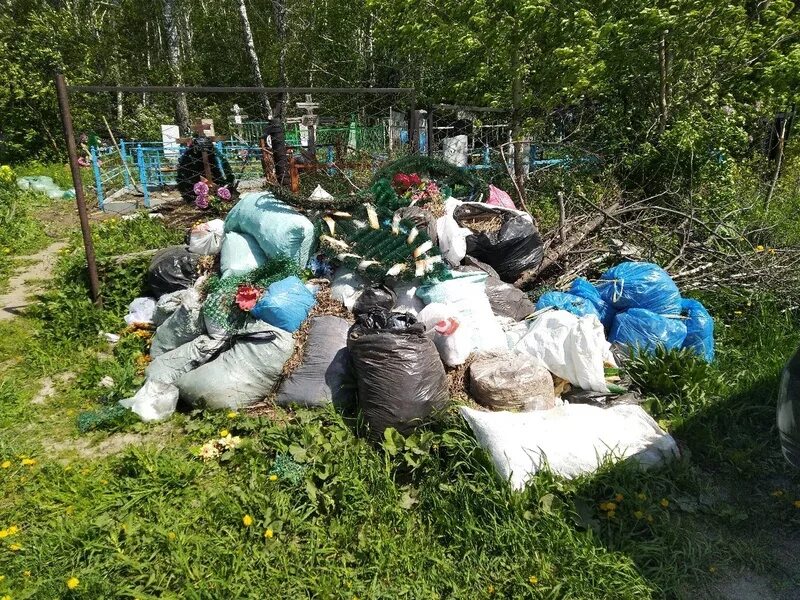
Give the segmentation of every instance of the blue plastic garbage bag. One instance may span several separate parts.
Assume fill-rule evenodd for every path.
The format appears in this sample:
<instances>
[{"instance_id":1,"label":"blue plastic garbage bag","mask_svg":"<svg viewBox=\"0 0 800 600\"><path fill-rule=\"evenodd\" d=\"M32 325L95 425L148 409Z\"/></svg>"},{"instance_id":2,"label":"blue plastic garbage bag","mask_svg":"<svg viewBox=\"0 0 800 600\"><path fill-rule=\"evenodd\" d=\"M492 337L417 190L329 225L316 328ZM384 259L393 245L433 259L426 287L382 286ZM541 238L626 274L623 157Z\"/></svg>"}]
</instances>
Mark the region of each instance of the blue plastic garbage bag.
<instances>
[{"instance_id":1,"label":"blue plastic garbage bag","mask_svg":"<svg viewBox=\"0 0 800 600\"><path fill-rule=\"evenodd\" d=\"M699 301L690 299L682 299L682 315L689 318L685 321L687 329L687 335L683 345L684 348L691 348L701 357L710 363L714 361L714 323L713 319L706 309Z\"/></svg>"},{"instance_id":2,"label":"blue plastic garbage bag","mask_svg":"<svg viewBox=\"0 0 800 600\"><path fill-rule=\"evenodd\" d=\"M610 329L613 323L614 316L616 312L612 306L603 299L595 286L585 278L581 277L574 280L570 289L570 293L576 296L583 298L591 303L597 311L601 322L606 330Z\"/></svg>"},{"instance_id":3,"label":"blue plastic garbage bag","mask_svg":"<svg viewBox=\"0 0 800 600\"><path fill-rule=\"evenodd\" d=\"M600 319L600 316L594 305L589 301L581 297L565 292L554 291L543 294L536 304L535 308L537 311L548 307L553 307L567 311L577 316L593 315Z\"/></svg>"},{"instance_id":4,"label":"blue plastic garbage bag","mask_svg":"<svg viewBox=\"0 0 800 600\"><path fill-rule=\"evenodd\" d=\"M627 311L616 313L609 337L609 342L622 344L648 352L653 352L657 346L662 346L669 350L681 348L687 335L687 327L680 319L665 317L645 309L633 308Z\"/></svg>"},{"instance_id":5,"label":"blue plastic garbage bag","mask_svg":"<svg viewBox=\"0 0 800 600\"><path fill-rule=\"evenodd\" d=\"M294 333L308 316L309 312L315 303L315 295L307 289L300 279L295 276L291 276L272 284L268 287L267 292L250 312L254 317L276 327Z\"/></svg>"},{"instance_id":6,"label":"blue plastic garbage bag","mask_svg":"<svg viewBox=\"0 0 800 600\"><path fill-rule=\"evenodd\" d=\"M624 262L606 271L602 276L598 288L603 299L618 311L636 308L645 309L661 315L679 315L681 308L681 298L679 290L668 274L658 265L642 262Z\"/></svg>"}]
</instances>

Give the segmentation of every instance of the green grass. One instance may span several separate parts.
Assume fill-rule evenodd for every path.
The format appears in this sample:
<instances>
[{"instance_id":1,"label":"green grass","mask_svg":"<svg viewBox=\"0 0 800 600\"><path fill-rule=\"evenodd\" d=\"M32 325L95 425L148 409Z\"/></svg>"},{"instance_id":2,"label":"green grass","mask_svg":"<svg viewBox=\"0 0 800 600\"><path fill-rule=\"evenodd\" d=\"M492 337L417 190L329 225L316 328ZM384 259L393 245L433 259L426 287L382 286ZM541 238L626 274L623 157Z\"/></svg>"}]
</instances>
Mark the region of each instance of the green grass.
<instances>
[{"instance_id":1,"label":"green grass","mask_svg":"<svg viewBox=\"0 0 800 600\"><path fill-rule=\"evenodd\" d=\"M1 527L18 526L19 532L0 540L0 593L15 598L581 598L692 598L711 570L735 570L744 566L767 576L785 577L771 547L775 533L800 527L800 513L791 502L800 496L800 479L781 461L774 424L775 389L779 370L800 340L796 319L765 299L741 305L719 297L709 303L718 327L718 363L709 367L681 354L637 361L630 371L650 397L649 406L679 440L685 457L664 468L643 473L626 465L607 465L594 475L569 482L541 472L522 493L514 493L495 474L490 461L455 414L405 440L375 449L353 433L353 423L332 411L279 412L273 419L218 413L177 414L165 425L148 425L129 420L81 434L81 415L113 405L141 385L144 340L128 333L112 352L95 332L122 330L126 304L140 292L144 264L117 264L101 258L176 242L182 235L148 219L105 223L95 231L106 293L106 311L98 311L87 301L77 237L60 260L51 290L28 317L0 324L0 468ZM197 456L198 448L224 430L242 438L242 446L206 463ZM42 377L52 377L57 391L41 404L31 404ZM105 375L115 380L111 389L99 386ZM71 576L80 579L76 590L65 586ZM75 377L63 382L57 375L68 371Z\"/></svg>"}]
</instances>

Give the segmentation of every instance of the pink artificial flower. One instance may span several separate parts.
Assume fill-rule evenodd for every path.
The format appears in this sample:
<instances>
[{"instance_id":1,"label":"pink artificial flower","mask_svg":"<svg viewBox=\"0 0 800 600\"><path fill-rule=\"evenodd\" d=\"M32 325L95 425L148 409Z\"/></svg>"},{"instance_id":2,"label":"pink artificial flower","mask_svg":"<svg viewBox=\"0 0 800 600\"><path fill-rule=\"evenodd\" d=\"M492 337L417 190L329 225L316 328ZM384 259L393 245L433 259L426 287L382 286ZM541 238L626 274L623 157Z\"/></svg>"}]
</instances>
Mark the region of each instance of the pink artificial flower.
<instances>
[{"instance_id":1,"label":"pink artificial flower","mask_svg":"<svg viewBox=\"0 0 800 600\"><path fill-rule=\"evenodd\" d=\"M412 205L418 202L423 199L424 195L424 192L420 191L416 191L418 192L414 192L411 196L411 203Z\"/></svg>"},{"instance_id":2,"label":"pink artificial flower","mask_svg":"<svg viewBox=\"0 0 800 600\"><path fill-rule=\"evenodd\" d=\"M259 288L246 284L242 284L238 287L235 299L237 306L243 311L248 312L254 308L260 297L262 292Z\"/></svg>"},{"instance_id":3,"label":"pink artificial flower","mask_svg":"<svg viewBox=\"0 0 800 600\"><path fill-rule=\"evenodd\" d=\"M77 161L80 167L89 167L90 163L87 159L83 157L79 157Z\"/></svg>"},{"instance_id":4,"label":"pink artificial flower","mask_svg":"<svg viewBox=\"0 0 800 600\"><path fill-rule=\"evenodd\" d=\"M202 209L207 209L210 203L208 195L202 194L204 195L198 195L195 200L195 207Z\"/></svg>"},{"instance_id":5,"label":"pink artificial flower","mask_svg":"<svg viewBox=\"0 0 800 600\"><path fill-rule=\"evenodd\" d=\"M198 197L207 195L209 191L209 185L204 181L199 181L194 185L193 190Z\"/></svg>"},{"instance_id":6,"label":"pink artificial flower","mask_svg":"<svg viewBox=\"0 0 800 600\"><path fill-rule=\"evenodd\" d=\"M224 187L220 187L217 191L217 196L224 201L229 201L231 198L231 193L227 186L222 186Z\"/></svg>"}]
</instances>

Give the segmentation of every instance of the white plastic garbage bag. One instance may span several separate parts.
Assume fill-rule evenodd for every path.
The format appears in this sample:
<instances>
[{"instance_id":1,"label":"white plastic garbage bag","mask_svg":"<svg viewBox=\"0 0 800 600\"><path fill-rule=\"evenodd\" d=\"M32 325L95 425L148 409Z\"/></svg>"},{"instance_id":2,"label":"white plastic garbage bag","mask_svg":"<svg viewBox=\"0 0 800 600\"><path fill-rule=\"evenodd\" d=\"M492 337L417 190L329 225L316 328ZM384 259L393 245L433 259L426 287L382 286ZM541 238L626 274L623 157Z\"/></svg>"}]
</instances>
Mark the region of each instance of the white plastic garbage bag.
<instances>
[{"instance_id":1,"label":"white plastic garbage bag","mask_svg":"<svg viewBox=\"0 0 800 600\"><path fill-rule=\"evenodd\" d=\"M451 197L446 200L445 205L445 215L439 218L436 223L438 242L439 247L444 260L452 266L458 266L466 255L467 247L466 239L472 233L469 229L459 226L453 217L453 211L463 203L456 199Z\"/></svg>"},{"instance_id":2,"label":"white plastic garbage bag","mask_svg":"<svg viewBox=\"0 0 800 600\"><path fill-rule=\"evenodd\" d=\"M363 291L369 284L365 279L353 271L345 267L341 267L336 270L331 286L331 295L332 299L343 303L348 310L352 310L355 303L358 299Z\"/></svg>"},{"instance_id":3,"label":"white plastic garbage bag","mask_svg":"<svg viewBox=\"0 0 800 600\"><path fill-rule=\"evenodd\" d=\"M452 279L421 286L417 290L417 295L426 305L434 303L443 304L453 311L459 323L470 325L472 333L472 350L490 351L508 349L506 337L492 310L485 292L486 272L452 272Z\"/></svg>"},{"instance_id":4,"label":"white plastic garbage bag","mask_svg":"<svg viewBox=\"0 0 800 600\"><path fill-rule=\"evenodd\" d=\"M151 380L147 380L132 398L120 400L121 405L133 411L145 422L164 420L173 414L176 408L179 396L179 389L170 383Z\"/></svg>"},{"instance_id":5,"label":"white plastic garbage bag","mask_svg":"<svg viewBox=\"0 0 800 600\"><path fill-rule=\"evenodd\" d=\"M202 255L215 255L220 252L224 236L224 221L220 219L215 219L199 225L191 229L189 240L189 252Z\"/></svg>"},{"instance_id":6,"label":"white plastic garbage bag","mask_svg":"<svg viewBox=\"0 0 800 600\"><path fill-rule=\"evenodd\" d=\"M408 282L400 282L394 285L392 288L396 296L395 306L391 309L394 312L409 313L415 316L424 308L424 304L420 298L416 296L416 291L419 284L419 279Z\"/></svg>"},{"instance_id":7,"label":"white plastic garbage bag","mask_svg":"<svg viewBox=\"0 0 800 600\"><path fill-rule=\"evenodd\" d=\"M453 367L463 364L474 350L474 329L470 323L459 318L457 312L444 304L432 303L421 310L418 316L418 320L426 325L426 333L430 334L444 364Z\"/></svg>"},{"instance_id":8,"label":"white plastic garbage bag","mask_svg":"<svg viewBox=\"0 0 800 600\"><path fill-rule=\"evenodd\" d=\"M129 306L129 312L124 318L126 324L131 325L135 323L144 324L148 325L153 323L153 319L156 308L156 300L151 297L138 297L131 302Z\"/></svg>"},{"instance_id":9,"label":"white plastic garbage bag","mask_svg":"<svg viewBox=\"0 0 800 600\"><path fill-rule=\"evenodd\" d=\"M578 317L566 311L554 310L541 315L530 324L526 333L516 344L513 349L540 358L552 373L585 390L608 392L604 374L604 361L610 358L610 344L606 341L602 325L594 315Z\"/></svg>"},{"instance_id":10,"label":"white plastic garbage bag","mask_svg":"<svg viewBox=\"0 0 800 600\"><path fill-rule=\"evenodd\" d=\"M253 237L247 234L241 234L230 230L224 237L221 248L220 266L223 278L245 274L260 266L266 262L266 257L260 246Z\"/></svg>"},{"instance_id":11,"label":"white plastic garbage bag","mask_svg":"<svg viewBox=\"0 0 800 600\"><path fill-rule=\"evenodd\" d=\"M658 465L679 454L675 440L660 428L642 408L636 405L619 405L608 408L601 408L589 405L575 404L561 406L548 410L522 413L506 412L485 412L461 406L460 411L470 426L478 442L490 455L497 472L519 491L533 475L547 464L554 473L569 479L595 471L607 457L613 460L631 458L645 468Z\"/></svg>"}]
</instances>

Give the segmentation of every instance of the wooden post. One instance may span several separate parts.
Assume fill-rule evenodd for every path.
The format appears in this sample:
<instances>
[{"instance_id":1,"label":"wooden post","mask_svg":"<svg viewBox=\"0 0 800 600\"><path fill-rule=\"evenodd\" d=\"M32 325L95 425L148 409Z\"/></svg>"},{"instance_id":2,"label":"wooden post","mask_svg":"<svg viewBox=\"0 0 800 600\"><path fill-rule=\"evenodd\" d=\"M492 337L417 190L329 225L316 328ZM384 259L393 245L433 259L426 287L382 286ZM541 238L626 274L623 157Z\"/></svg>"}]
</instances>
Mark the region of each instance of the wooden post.
<instances>
[{"instance_id":1,"label":"wooden post","mask_svg":"<svg viewBox=\"0 0 800 600\"><path fill-rule=\"evenodd\" d=\"M79 215L89 278L91 296L94 303L98 306L102 305L101 293L91 232L89 222L75 141L67 87L62 73L55 73L55 84L62 121L63 130L68 152L71 173L76 196L76 203Z\"/></svg>"}]
</instances>

